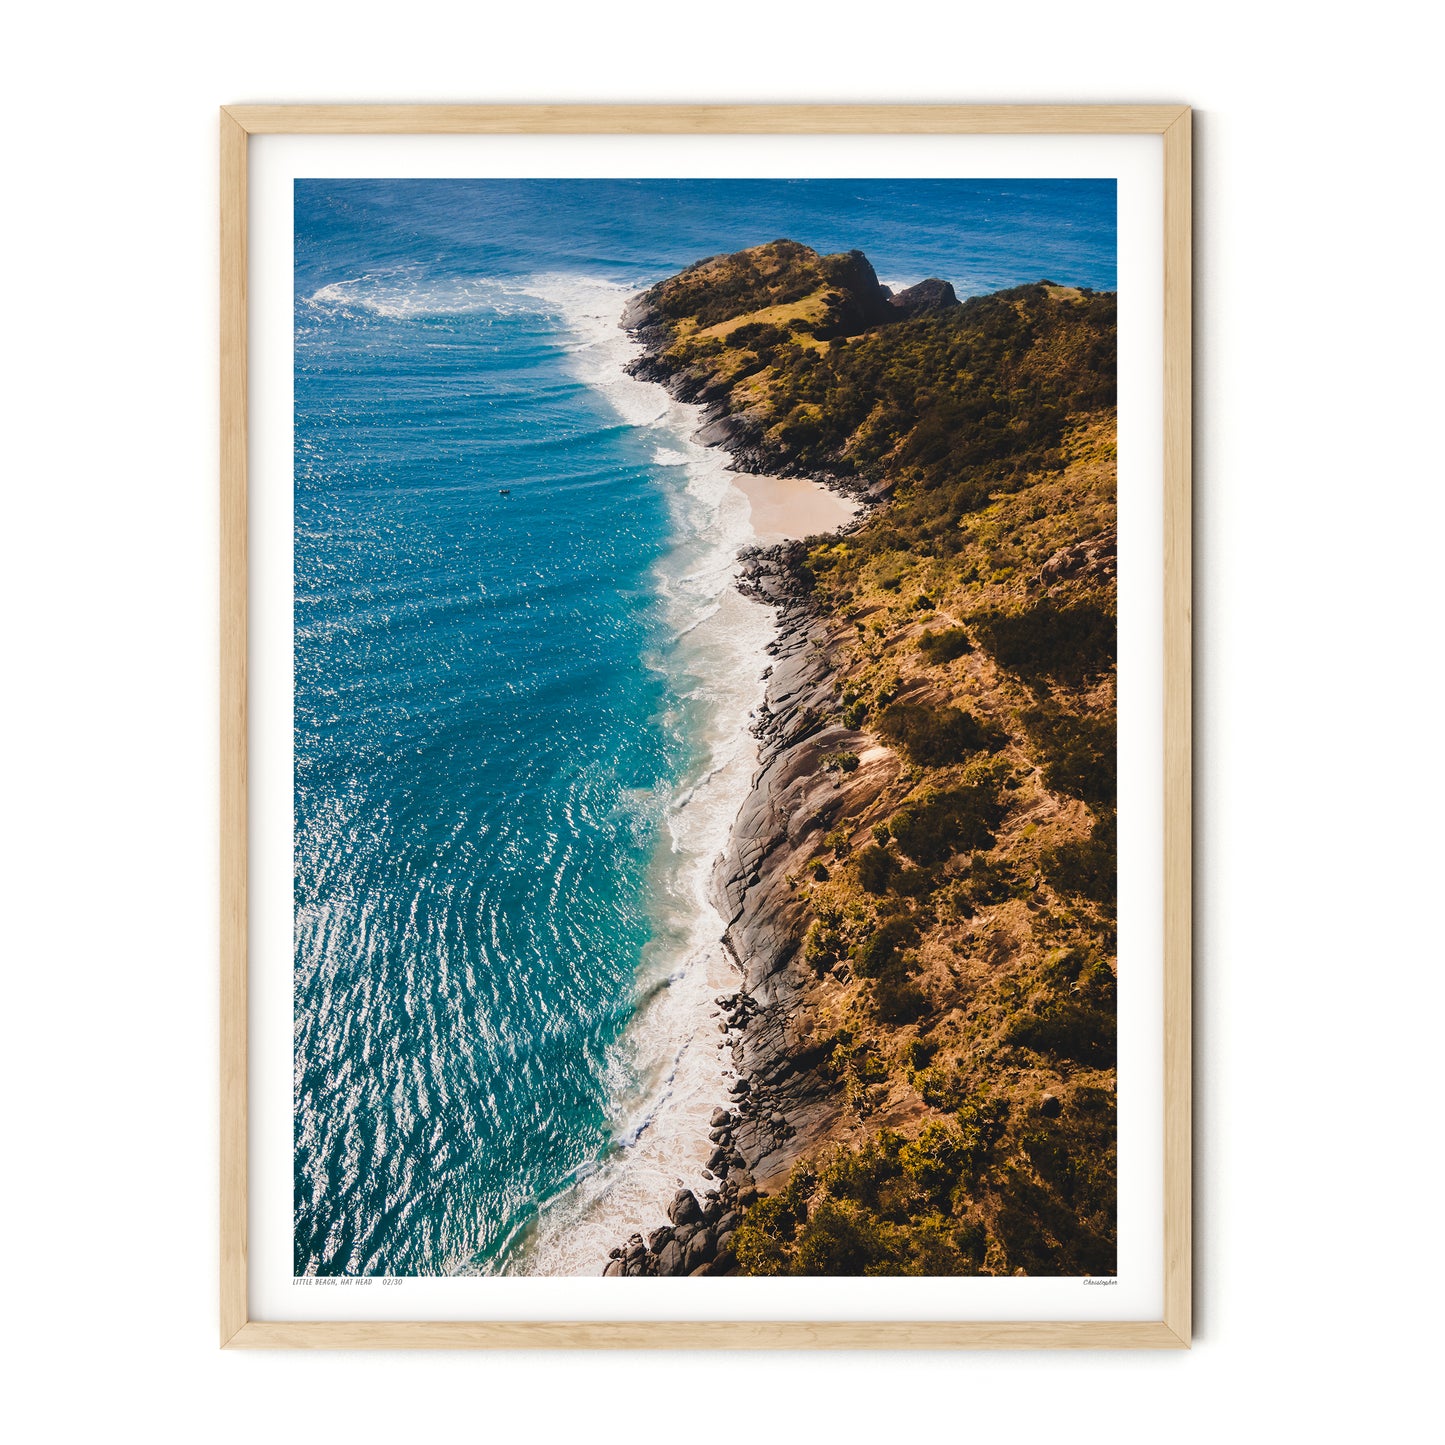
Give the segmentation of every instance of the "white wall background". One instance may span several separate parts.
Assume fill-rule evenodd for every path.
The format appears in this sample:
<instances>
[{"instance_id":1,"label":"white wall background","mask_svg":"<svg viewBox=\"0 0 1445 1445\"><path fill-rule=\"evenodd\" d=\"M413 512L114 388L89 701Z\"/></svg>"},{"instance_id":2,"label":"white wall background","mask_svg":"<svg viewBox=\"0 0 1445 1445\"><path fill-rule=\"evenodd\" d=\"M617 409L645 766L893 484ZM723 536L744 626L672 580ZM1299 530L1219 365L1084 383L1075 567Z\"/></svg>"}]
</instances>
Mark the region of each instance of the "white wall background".
<instances>
[{"instance_id":1,"label":"white wall background","mask_svg":"<svg viewBox=\"0 0 1445 1445\"><path fill-rule=\"evenodd\" d=\"M649 1440L714 1432L822 1440L1420 1438L1441 1270L1438 1199L1440 966L1439 607L1439 167L1424 106L1441 37L1425 7L1385 2L1351 12L1261 3L784 4L773 3L274 3L219 7L145 1L25 7L6 22L3 276L3 673L4 1082L6 1411L20 1440L296 1441L330 1437ZM809 1357L221 1355L215 1344L215 106L226 101L473 100L1186 101L1198 107L1198 1344L1189 1356Z\"/></svg>"}]
</instances>

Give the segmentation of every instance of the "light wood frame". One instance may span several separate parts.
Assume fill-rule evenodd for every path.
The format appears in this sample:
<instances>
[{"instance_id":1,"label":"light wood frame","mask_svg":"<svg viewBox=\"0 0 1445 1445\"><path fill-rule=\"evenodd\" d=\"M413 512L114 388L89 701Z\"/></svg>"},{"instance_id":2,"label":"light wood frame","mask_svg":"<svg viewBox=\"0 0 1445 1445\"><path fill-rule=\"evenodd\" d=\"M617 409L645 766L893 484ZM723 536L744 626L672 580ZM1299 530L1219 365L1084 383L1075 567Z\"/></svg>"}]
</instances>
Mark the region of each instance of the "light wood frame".
<instances>
[{"instance_id":1,"label":"light wood frame","mask_svg":"<svg viewBox=\"0 0 1445 1445\"><path fill-rule=\"evenodd\" d=\"M220 1343L227 1348L1187 1348L1191 1338L1191 109L1182 106L486 106L486 105L238 105L221 108L220 137ZM247 1288L247 138L253 134L1147 134L1162 137L1164 167L1164 1261L1163 1319L1137 1322L272 1322L250 1319Z\"/></svg>"}]
</instances>

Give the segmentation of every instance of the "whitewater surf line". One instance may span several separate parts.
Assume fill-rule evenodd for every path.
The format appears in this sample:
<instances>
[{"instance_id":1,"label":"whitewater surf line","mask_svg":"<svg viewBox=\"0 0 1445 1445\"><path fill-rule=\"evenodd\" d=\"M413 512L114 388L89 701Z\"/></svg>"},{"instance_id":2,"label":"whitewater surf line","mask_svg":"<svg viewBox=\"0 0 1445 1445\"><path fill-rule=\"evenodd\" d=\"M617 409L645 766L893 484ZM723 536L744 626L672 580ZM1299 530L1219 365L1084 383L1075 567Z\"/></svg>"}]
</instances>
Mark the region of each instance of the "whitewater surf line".
<instances>
[{"instance_id":1,"label":"whitewater surf line","mask_svg":"<svg viewBox=\"0 0 1445 1445\"><path fill-rule=\"evenodd\" d=\"M703 420L700 407L674 400L660 384L631 377L625 367L643 351L618 325L632 288L578 277L537 277L521 289L555 309L572 340L573 374L601 394L624 423L654 433L652 468L667 497L673 545L652 572L668 638L648 662L667 677L672 700L667 725L689 738L690 767L664 804L647 887L654 931L637 971L636 1013L614 1048L610 1072L612 1147L593 1170L573 1179L541 1208L533 1225L500 1266L504 1271L554 1275L598 1275L618 1237L658 1221L662 1204L679 1188L707 1189L708 1121L736 1074L722 1047L715 996L737 988L738 973L723 944L724 922L711 900L711 877L756 770L758 744L749 727L763 696L767 646L777 633L772 613L737 592L738 553L755 538L748 500L737 485L726 454L691 440Z\"/></svg>"}]
</instances>

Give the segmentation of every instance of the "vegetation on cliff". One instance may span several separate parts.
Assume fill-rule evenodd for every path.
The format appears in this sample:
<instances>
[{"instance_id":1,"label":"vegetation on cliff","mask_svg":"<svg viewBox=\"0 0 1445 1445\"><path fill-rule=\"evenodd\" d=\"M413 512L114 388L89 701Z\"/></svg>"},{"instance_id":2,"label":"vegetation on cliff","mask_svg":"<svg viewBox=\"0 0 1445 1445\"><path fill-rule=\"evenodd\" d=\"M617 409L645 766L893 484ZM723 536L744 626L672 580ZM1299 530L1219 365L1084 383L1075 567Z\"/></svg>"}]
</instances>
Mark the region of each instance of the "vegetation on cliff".
<instances>
[{"instance_id":1,"label":"vegetation on cliff","mask_svg":"<svg viewBox=\"0 0 1445 1445\"><path fill-rule=\"evenodd\" d=\"M644 294L628 318L650 344L643 371L712 406L711 431L755 470L814 473L887 501L844 536L811 539L799 573L827 624L838 697L830 723L857 730L901 759L897 783L811 835L812 854L793 882L807 909L796 957L827 1071L848 1103L843 1128L829 1146L799 1161L786 1185L747 1209L734 1242L740 1268L759 1274L1111 1273L1115 1257L1115 297L1043 282L957 303L942 282L891 299L860 252L830 258L782 241L701 263Z\"/></svg>"}]
</instances>

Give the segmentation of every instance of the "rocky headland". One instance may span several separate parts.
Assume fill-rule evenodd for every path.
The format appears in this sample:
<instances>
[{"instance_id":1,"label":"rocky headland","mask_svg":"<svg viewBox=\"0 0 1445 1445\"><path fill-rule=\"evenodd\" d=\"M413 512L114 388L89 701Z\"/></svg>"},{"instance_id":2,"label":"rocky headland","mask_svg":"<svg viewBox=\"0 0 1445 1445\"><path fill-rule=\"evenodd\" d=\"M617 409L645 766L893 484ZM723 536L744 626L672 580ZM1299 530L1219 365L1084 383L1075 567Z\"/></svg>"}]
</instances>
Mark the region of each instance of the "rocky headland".
<instances>
[{"instance_id":1,"label":"rocky headland","mask_svg":"<svg viewBox=\"0 0 1445 1445\"><path fill-rule=\"evenodd\" d=\"M934 278L893 296L858 251L825 258L790 241L703 261L630 301L622 323L645 346L633 372L704 408L698 440L725 448L739 472L807 476L864 501L864 512L843 533L744 553L739 589L778 612L764 699L755 720L759 764L714 881L741 987L716 999L736 1078L711 1119L708 1192L681 1191L665 1206L668 1222L613 1249L605 1274L1106 1272L1113 1268L1113 452L1112 299L1046 283L960 305L949 283Z\"/></svg>"}]
</instances>

